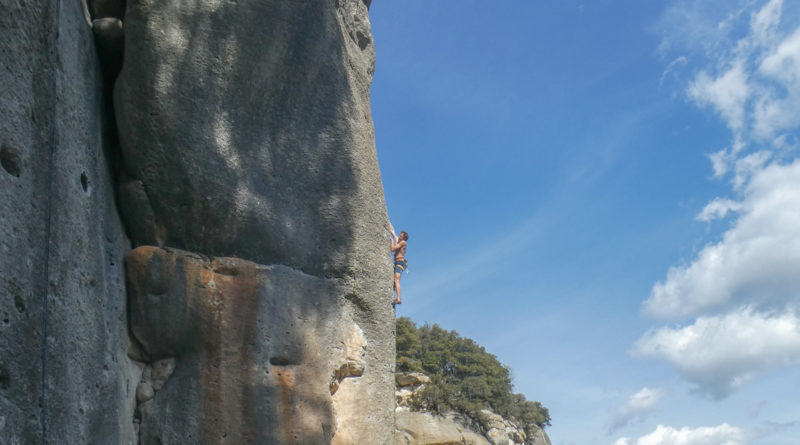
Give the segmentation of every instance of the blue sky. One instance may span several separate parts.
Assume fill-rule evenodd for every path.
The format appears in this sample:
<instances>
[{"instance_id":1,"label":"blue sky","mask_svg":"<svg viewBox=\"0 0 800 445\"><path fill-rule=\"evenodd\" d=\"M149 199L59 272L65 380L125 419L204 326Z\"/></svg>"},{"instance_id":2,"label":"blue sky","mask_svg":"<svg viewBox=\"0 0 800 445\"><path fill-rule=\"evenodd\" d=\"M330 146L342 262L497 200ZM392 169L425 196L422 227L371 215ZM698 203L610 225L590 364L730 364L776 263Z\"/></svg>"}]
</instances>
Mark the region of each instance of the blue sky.
<instances>
[{"instance_id":1,"label":"blue sky","mask_svg":"<svg viewBox=\"0 0 800 445\"><path fill-rule=\"evenodd\" d=\"M546 0L483 2L469 0L373 1L370 17L378 57L371 102L389 214L396 229L409 231L409 274L403 276L404 301L397 314L440 325L476 340L512 368L516 390L549 407L554 424L548 430L554 445L610 444L615 445L800 444L800 392L796 383L800 361L800 130L800 3L786 0L603 1Z\"/></svg>"}]
</instances>

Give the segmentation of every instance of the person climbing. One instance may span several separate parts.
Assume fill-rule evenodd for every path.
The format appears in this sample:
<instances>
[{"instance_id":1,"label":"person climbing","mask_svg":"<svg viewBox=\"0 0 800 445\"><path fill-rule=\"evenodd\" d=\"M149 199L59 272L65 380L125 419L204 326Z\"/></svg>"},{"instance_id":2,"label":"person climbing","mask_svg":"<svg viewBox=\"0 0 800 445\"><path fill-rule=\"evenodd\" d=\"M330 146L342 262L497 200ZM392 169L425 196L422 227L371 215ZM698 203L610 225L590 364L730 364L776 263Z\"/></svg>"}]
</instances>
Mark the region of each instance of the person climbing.
<instances>
[{"instance_id":1,"label":"person climbing","mask_svg":"<svg viewBox=\"0 0 800 445\"><path fill-rule=\"evenodd\" d=\"M390 223L390 232L392 237L391 244L391 250L394 256L394 283L393 287L396 294L393 304L402 304L400 280L403 272L407 267L407 262L405 258L408 237L408 233L404 231L401 231L399 237L395 232L394 228Z\"/></svg>"}]
</instances>

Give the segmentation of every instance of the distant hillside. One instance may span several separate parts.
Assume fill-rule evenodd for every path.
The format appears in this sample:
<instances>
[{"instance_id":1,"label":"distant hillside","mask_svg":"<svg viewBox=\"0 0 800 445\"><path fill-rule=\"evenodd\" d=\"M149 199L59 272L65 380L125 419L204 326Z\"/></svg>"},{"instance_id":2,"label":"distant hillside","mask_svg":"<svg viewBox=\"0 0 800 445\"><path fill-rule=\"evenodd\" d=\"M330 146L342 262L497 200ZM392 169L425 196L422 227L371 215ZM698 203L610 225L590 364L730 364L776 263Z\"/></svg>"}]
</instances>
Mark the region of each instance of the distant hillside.
<instances>
[{"instance_id":1,"label":"distant hillside","mask_svg":"<svg viewBox=\"0 0 800 445\"><path fill-rule=\"evenodd\" d=\"M396 319L396 365L398 373L420 371L430 376L431 382L415 396L412 403L415 408L438 413L454 411L478 420L482 409L488 409L531 430L528 426L534 425L540 428L550 425L551 419L547 408L537 401L528 401L523 394L514 394L508 368L497 360L495 356L470 339L461 337L457 332L444 330L435 324L418 327L412 320L406 317Z\"/></svg>"}]
</instances>

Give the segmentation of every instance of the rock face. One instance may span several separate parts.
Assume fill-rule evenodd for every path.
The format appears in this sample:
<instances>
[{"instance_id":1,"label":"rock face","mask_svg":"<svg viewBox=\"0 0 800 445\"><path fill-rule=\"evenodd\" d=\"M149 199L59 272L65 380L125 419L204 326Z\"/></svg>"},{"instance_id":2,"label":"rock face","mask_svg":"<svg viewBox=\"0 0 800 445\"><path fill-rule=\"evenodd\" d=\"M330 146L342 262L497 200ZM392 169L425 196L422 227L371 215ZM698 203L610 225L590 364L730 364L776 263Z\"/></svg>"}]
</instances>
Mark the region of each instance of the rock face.
<instances>
[{"instance_id":1,"label":"rock face","mask_svg":"<svg viewBox=\"0 0 800 445\"><path fill-rule=\"evenodd\" d=\"M79 1L46 1L26 2L0 0L0 28L3 34L0 44L0 227L0 443L16 444L105 443L123 444L136 443L132 420L139 369L127 356L128 334L122 258L130 247L116 209L106 141L109 123L104 117L101 71L92 36Z\"/></svg>"},{"instance_id":2,"label":"rock face","mask_svg":"<svg viewBox=\"0 0 800 445\"><path fill-rule=\"evenodd\" d=\"M393 442L394 323L391 308L391 269L384 230L387 220L368 99L375 58L365 0L127 0L21 2L3 0L0 83L0 313L0 443L55 443L173 444L177 443L386 444ZM117 75L112 114L107 94Z\"/></svg>"},{"instance_id":3,"label":"rock face","mask_svg":"<svg viewBox=\"0 0 800 445\"><path fill-rule=\"evenodd\" d=\"M368 94L375 61L366 6L361 0L246 0L232 1L128 0L125 16L125 60L115 87L115 105L125 171L119 197L126 224L136 249L128 259L128 281L132 307L132 328L148 362L174 357L175 369L160 391L143 384L139 426L143 443L174 443L182 438L200 438L207 443L375 443L392 443L394 326L391 308L391 267L387 253L386 212L374 141Z\"/></svg>"},{"instance_id":4,"label":"rock face","mask_svg":"<svg viewBox=\"0 0 800 445\"><path fill-rule=\"evenodd\" d=\"M232 1L129 0L125 18L125 64L116 85L115 100L125 167L131 181L140 181L142 187L122 198L133 206L152 209L125 216L135 245L165 245L210 255L232 256L264 264L282 263L310 274L340 277L373 275L363 264L375 265L383 260L385 237L386 212L376 154L369 101L369 88L374 68L374 53L366 7L361 0L246 0Z\"/></svg>"},{"instance_id":5,"label":"rock face","mask_svg":"<svg viewBox=\"0 0 800 445\"><path fill-rule=\"evenodd\" d=\"M265 266L235 258L209 258L183 251L145 246L135 249L126 260L131 308L131 328L152 366L148 368L137 391L139 398L140 440L144 443L286 443L381 443L372 416L370 401L381 392L365 379L367 343L352 306L346 301L347 287L343 281L316 277L282 265ZM192 416L171 414L178 407Z\"/></svg>"}]
</instances>

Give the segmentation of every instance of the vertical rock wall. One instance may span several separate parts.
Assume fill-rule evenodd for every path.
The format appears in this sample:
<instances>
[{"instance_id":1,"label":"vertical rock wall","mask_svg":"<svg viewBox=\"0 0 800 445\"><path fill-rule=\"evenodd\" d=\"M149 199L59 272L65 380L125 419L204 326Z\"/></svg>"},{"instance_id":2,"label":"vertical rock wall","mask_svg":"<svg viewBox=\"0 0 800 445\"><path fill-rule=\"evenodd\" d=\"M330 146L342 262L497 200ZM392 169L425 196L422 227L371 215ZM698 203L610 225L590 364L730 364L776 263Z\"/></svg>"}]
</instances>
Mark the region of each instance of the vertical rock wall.
<instances>
[{"instance_id":1,"label":"vertical rock wall","mask_svg":"<svg viewBox=\"0 0 800 445\"><path fill-rule=\"evenodd\" d=\"M91 33L78 1L47 1L27 2L0 0L0 105L0 280L0 442L12 444L53 443L136 443L133 424L134 394L140 371L127 357L128 341L123 256L130 248L114 203L114 191L105 147L101 72Z\"/></svg>"},{"instance_id":2,"label":"vertical rock wall","mask_svg":"<svg viewBox=\"0 0 800 445\"><path fill-rule=\"evenodd\" d=\"M368 98L375 58L365 0L337 0L117 0L25 2L2 0L0 52L0 336L0 443L171 443L387 444L392 442L394 338L385 209ZM118 66L120 20L125 19L125 62L115 87L116 122L108 97ZM105 63L101 67L85 12L107 20L93 22Z\"/></svg>"},{"instance_id":3,"label":"vertical rock wall","mask_svg":"<svg viewBox=\"0 0 800 445\"><path fill-rule=\"evenodd\" d=\"M127 259L133 330L152 372L165 366L172 371L155 386L146 378L141 382L138 412L142 444L174 443L185 437L202 443L347 444L386 444L392 442L394 344L386 213L368 97L375 60L366 5L362 0L196 0L128 0L125 18L125 61L116 85L115 102L125 169L119 200L133 243L139 247Z\"/></svg>"}]
</instances>

